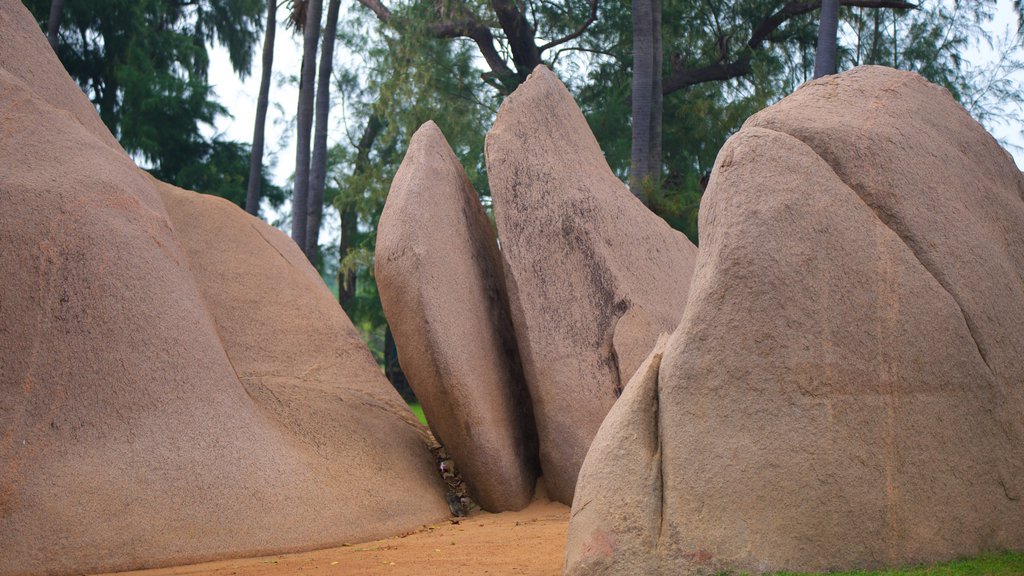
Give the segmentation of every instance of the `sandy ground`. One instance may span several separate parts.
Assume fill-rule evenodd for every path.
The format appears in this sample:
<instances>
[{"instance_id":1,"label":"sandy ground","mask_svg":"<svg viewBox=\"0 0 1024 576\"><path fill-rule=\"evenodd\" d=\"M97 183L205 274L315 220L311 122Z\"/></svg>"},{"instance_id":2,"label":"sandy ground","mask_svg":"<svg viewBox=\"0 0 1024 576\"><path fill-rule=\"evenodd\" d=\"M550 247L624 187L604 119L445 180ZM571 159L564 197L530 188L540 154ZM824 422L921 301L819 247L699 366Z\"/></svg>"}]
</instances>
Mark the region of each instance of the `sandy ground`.
<instances>
[{"instance_id":1,"label":"sandy ground","mask_svg":"<svg viewBox=\"0 0 1024 576\"><path fill-rule=\"evenodd\" d=\"M425 528L415 533L366 543L302 553L219 561L187 566L117 573L120 576L168 576L172 575L243 576L281 576L285 575L334 576L366 575L413 576L503 575L557 575L561 572L568 520L569 507L548 501L542 496L523 511L494 514L477 511L464 518Z\"/></svg>"}]
</instances>

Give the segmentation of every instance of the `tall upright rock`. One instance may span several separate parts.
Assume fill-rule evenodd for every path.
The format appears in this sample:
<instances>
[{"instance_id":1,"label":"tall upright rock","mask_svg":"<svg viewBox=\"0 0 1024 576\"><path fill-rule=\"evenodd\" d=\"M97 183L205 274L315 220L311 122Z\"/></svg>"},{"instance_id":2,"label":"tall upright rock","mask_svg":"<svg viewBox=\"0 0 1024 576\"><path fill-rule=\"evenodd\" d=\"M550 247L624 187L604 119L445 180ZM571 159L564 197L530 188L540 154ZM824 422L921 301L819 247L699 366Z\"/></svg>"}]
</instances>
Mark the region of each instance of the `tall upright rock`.
<instances>
[{"instance_id":1,"label":"tall upright rock","mask_svg":"<svg viewBox=\"0 0 1024 576\"><path fill-rule=\"evenodd\" d=\"M569 529L566 574L823 571L940 561L988 550L1024 548L1024 179L1007 153L943 90L910 73L870 66L811 82L778 104L752 117L720 152L700 212L701 250L686 312L662 356L657 380L647 379L611 410L581 471ZM631 453L633 474L620 474L623 453ZM630 506L638 498L654 497L655 505Z\"/></svg>"},{"instance_id":2,"label":"tall upright rock","mask_svg":"<svg viewBox=\"0 0 1024 576\"><path fill-rule=\"evenodd\" d=\"M510 318L501 261L494 229L461 165L436 124L427 121L413 136L405 157L393 181L378 227L375 260L375 275L385 313L397 344L400 362L434 432L456 462L474 500L488 511L517 510L530 503L537 475L536 438L528 394L523 381Z\"/></svg>"},{"instance_id":3,"label":"tall upright rock","mask_svg":"<svg viewBox=\"0 0 1024 576\"><path fill-rule=\"evenodd\" d=\"M539 65L525 82L503 102L486 140L486 159L515 330L538 430L541 466L551 497L570 504L580 466L595 434L610 407L653 346L659 333L674 330L684 309L697 250L693 244L642 205L610 170L597 142L569 92L549 69Z\"/></svg>"},{"instance_id":4,"label":"tall upright rock","mask_svg":"<svg viewBox=\"0 0 1024 576\"><path fill-rule=\"evenodd\" d=\"M135 166L91 111L89 102L52 57L47 42L27 10L17 0L0 0L0 246L0 447L0 574L81 574L329 546L402 532L447 516L447 508L422 429L383 378L355 330L296 246L285 236L223 200L177 190L157 182ZM24 67L17 52L38 67Z\"/></svg>"}]
</instances>

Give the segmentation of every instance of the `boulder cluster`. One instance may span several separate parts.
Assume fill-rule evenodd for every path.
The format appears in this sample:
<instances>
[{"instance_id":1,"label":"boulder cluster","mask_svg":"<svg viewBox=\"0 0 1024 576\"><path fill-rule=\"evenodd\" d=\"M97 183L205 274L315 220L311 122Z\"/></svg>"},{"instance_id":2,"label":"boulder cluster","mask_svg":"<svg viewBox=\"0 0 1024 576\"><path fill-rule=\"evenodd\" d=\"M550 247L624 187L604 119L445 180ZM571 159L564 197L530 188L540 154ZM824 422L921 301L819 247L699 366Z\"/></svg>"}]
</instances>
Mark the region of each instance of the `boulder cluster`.
<instances>
[{"instance_id":1,"label":"boulder cluster","mask_svg":"<svg viewBox=\"0 0 1024 576\"><path fill-rule=\"evenodd\" d=\"M537 473L542 471L549 496L570 505L581 465L601 422L661 333L674 330L682 315L698 249L645 207L611 171L578 106L554 73L541 65L502 105L487 137L485 151L495 226L490 222L468 178L438 128L430 122L419 129L394 180L378 228L375 273L382 303L396 341L400 362L434 432L459 465L473 498L487 511L516 510L530 502Z\"/></svg>"},{"instance_id":2,"label":"boulder cluster","mask_svg":"<svg viewBox=\"0 0 1024 576\"><path fill-rule=\"evenodd\" d=\"M433 430L482 509L519 510L531 502L539 476L553 499L572 505L564 572L583 575L802 572L928 563L991 550L1024 549L1024 178L1007 152L943 90L910 73L870 66L811 82L777 104L751 117L720 151L699 213L701 250L647 209L611 171L582 113L555 74L541 65L501 106L484 149L494 214L489 214L438 127L429 121L416 132L390 190L378 229L375 275L401 361ZM447 459L439 476L430 435L391 387L313 267L289 238L226 201L161 184L134 165L55 57L28 11L16 0L0 0L0 568L0 575L90 573L323 547L401 533L449 516L444 481L457 482Z\"/></svg>"},{"instance_id":3,"label":"boulder cluster","mask_svg":"<svg viewBox=\"0 0 1024 576\"><path fill-rule=\"evenodd\" d=\"M932 562L991 550L1024 549L1024 179L1005 150L944 91L912 73L870 66L809 83L785 100L751 117L720 151L700 212L701 251L647 210L610 171L581 113L554 74L541 66L503 103L485 145L496 233L436 125L425 125L414 138L380 221L377 267L378 283L402 361L439 438L466 469L469 488L487 510L515 509L529 500L530 473L543 473L550 495L573 506L566 555L566 574L696 574L726 572L820 571ZM535 432L540 472L533 466Z\"/></svg>"}]
</instances>

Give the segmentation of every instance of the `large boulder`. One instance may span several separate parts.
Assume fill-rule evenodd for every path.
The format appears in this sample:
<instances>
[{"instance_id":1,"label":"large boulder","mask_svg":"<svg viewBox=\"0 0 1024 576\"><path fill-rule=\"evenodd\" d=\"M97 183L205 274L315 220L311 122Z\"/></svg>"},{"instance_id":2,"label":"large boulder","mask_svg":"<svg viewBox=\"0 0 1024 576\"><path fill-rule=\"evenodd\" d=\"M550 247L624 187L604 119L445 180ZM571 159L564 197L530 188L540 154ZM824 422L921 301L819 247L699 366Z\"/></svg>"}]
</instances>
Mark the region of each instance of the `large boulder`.
<instances>
[{"instance_id":1,"label":"large boulder","mask_svg":"<svg viewBox=\"0 0 1024 576\"><path fill-rule=\"evenodd\" d=\"M583 457L605 415L652 347L659 333L674 330L684 310L697 249L690 241L648 210L611 171L583 115L564 86L551 71L541 65L500 107L495 124L486 137L486 159L516 336L538 428L541 466L552 498L570 504Z\"/></svg>"},{"instance_id":2,"label":"large boulder","mask_svg":"<svg viewBox=\"0 0 1024 576\"><path fill-rule=\"evenodd\" d=\"M914 74L879 68L864 68L809 83L775 106L751 118L720 152L700 212L701 248L687 309L663 356L657 379L644 378L609 414L581 471L568 537L566 574L822 571L939 561L988 550L1024 548L1024 231L1024 180L1007 153L944 91ZM622 475L622 454L630 454L629 473Z\"/></svg>"},{"instance_id":3,"label":"large boulder","mask_svg":"<svg viewBox=\"0 0 1024 576\"><path fill-rule=\"evenodd\" d=\"M173 189L150 179L92 122L47 93L52 86L71 85L65 98L89 103L74 84L55 80L64 73L53 58L31 78L0 70L0 291L0 574L66 574L127 569L327 546L401 532L447 516L447 506L422 430L382 376L352 326L289 238L222 200ZM1 0L0 38L18 38L21 30L35 30L26 55L50 50L33 20L19 2Z\"/></svg>"},{"instance_id":4,"label":"large boulder","mask_svg":"<svg viewBox=\"0 0 1024 576\"><path fill-rule=\"evenodd\" d=\"M475 501L487 511L518 510L530 503L537 475L536 438L528 395L521 374L504 285L504 277L494 229L460 163L435 123L427 122L412 136L405 158L392 183L378 227L375 258L375 276L386 316L395 338L401 364L435 434L454 459Z\"/></svg>"}]
</instances>

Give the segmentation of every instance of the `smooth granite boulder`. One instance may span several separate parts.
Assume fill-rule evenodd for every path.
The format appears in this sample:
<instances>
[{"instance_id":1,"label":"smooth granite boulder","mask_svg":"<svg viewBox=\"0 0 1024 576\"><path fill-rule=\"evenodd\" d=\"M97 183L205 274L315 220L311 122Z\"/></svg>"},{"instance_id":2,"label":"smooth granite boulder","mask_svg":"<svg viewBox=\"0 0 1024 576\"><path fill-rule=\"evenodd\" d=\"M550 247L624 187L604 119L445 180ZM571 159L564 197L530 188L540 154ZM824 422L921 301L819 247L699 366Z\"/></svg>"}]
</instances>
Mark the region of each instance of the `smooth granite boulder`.
<instances>
[{"instance_id":1,"label":"smooth granite boulder","mask_svg":"<svg viewBox=\"0 0 1024 576\"><path fill-rule=\"evenodd\" d=\"M406 155L393 181L378 227L375 258L375 276L384 310L396 342L401 365L436 436L456 462L474 500L487 511L518 510L530 503L537 474L536 435L509 314L502 267L495 233L466 174L438 127L429 121L413 135Z\"/></svg>"},{"instance_id":2,"label":"smooth granite boulder","mask_svg":"<svg viewBox=\"0 0 1024 576\"><path fill-rule=\"evenodd\" d=\"M699 574L720 572L828 571L936 562L990 550L1024 549L1024 181L1008 155L947 93L912 74L872 66L811 82L783 101L751 118L720 152L700 213L701 249L686 311L660 362L657 379L646 378L612 409L584 463L571 515L565 570L567 574ZM622 453L633 459L622 474Z\"/></svg>"},{"instance_id":3,"label":"smooth granite boulder","mask_svg":"<svg viewBox=\"0 0 1024 576\"><path fill-rule=\"evenodd\" d=\"M673 331L683 313L697 250L689 240L647 209L610 170L587 122L564 85L546 67L538 66L524 83L501 104L495 123L486 138L486 158L515 331L538 430L541 467L552 498L570 504L579 469L598 427L628 381L654 345L659 333Z\"/></svg>"},{"instance_id":4,"label":"smooth granite boulder","mask_svg":"<svg viewBox=\"0 0 1024 576\"><path fill-rule=\"evenodd\" d=\"M0 246L0 431L0 574L75 574L148 567L316 548L400 533L448 516L443 491L422 429L380 372L355 330L296 246L285 236L226 201L176 189L157 182L135 166L98 121L88 101L52 55L35 22L19 1L0 0ZM39 65L30 71L20 64L15 49Z\"/></svg>"}]
</instances>

